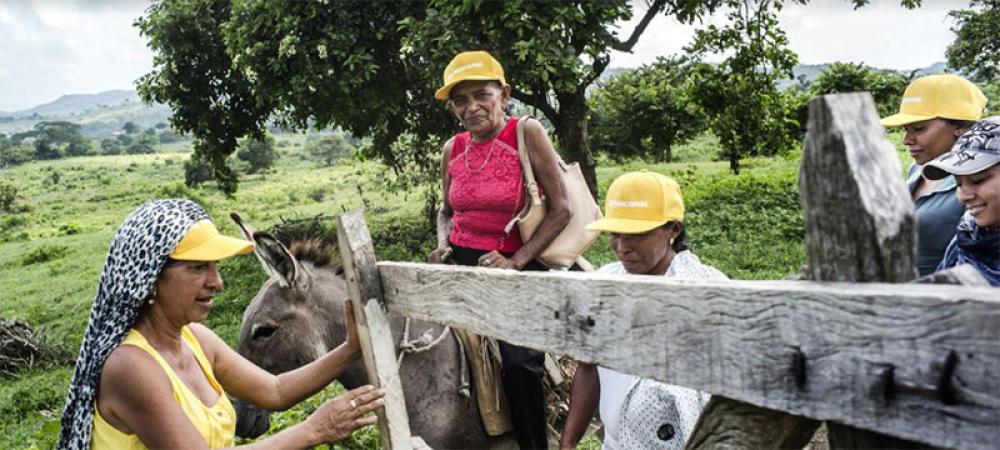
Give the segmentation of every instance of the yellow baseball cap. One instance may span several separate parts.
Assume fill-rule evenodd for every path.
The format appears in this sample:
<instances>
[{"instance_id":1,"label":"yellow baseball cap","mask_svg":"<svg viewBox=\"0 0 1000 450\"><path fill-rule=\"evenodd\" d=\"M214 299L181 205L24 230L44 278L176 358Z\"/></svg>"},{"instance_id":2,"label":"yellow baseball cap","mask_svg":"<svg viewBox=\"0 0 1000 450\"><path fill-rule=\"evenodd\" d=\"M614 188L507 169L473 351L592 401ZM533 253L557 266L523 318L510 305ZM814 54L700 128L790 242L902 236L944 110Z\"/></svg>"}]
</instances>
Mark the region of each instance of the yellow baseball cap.
<instances>
[{"instance_id":1,"label":"yellow baseball cap","mask_svg":"<svg viewBox=\"0 0 1000 450\"><path fill-rule=\"evenodd\" d=\"M642 171L625 173L614 180L609 188L606 197L605 215L603 219L591 223L586 226L587 230L627 234L644 233L673 220L682 220L684 215L684 206L680 188L676 181L669 177L654 172Z\"/></svg>"},{"instance_id":2,"label":"yellow baseball cap","mask_svg":"<svg viewBox=\"0 0 1000 450\"><path fill-rule=\"evenodd\" d=\"M212 222L206 218L198 221L193 225L188 230L169 257L176 260L197 261L216 261L240 254L250 252L254 246L252 242L227 236L220 234Z\"/></svg>"},{"instance_id":3,"label":"yellow baseball cap","mask_svg":"<svg viewBox=\"0 0 1000 450\"><path fill-rule=\"evenodd\" d=\"M451 60L443 74L443 86L436 91L435 98L439 100L448 100L451 88L462 81L473 80L481 81L498 80L502 85L506 85L503 68L498 61L485 51L471 51L460 53Z\"/></svg>"},{"instance_id":4,"label":"yellow baseball cap","mask_svg":"<svg viewBox=\"0 0 1000 450\"><path fill-rule=\"evenodd\" d=\"M898 113L881 119L882 125L886 127L896 127L916 122L938 118L960 120L979 120L987 102L985 95L975 84L961 77L950 74L923 76L910 83L903 95Z\"/></svg>"}]
</instances>

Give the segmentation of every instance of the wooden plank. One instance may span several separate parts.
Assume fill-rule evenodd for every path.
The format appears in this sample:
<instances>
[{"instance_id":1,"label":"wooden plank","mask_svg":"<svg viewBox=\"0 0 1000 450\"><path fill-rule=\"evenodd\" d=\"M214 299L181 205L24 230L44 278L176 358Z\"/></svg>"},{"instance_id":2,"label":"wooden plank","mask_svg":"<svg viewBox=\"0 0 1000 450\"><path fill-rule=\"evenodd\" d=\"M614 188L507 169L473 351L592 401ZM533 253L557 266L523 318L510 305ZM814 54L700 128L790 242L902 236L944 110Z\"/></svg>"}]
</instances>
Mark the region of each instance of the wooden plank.
<instances>
[{"instance_id":1,"label":"wooden plank","mask_svg":"<svg viewBox=\"0 0 1000 450\"><path fill-rule=\"evenodd\" d=\"M351 301L357 324L359 338L370 384L386 391L384 409L377 411L380 435L383 448L391 450L411 450L413 445L391 332L388 321L382 311L382 289L370 234L363 216L359 211L338 215L338 239Z\"/></svg>"},{"instance_id":2,"label":"wooden plank","mask_svg":"<svg viewBox=\"0 0 1000 450\"><path fill-rule=\"evenodd\" d=\"M915 283L940 284L945 284L971 286L990 287L989 282L972 266L967 264L963 264L916 279Z\"/></svg>"},{"instance_id":3,"label":"wooden plank","mask_svg":"<svg viewBox=\"0 0 1000 450\"><path fill-rule=\"evenodd\" d=\"M695 430L690 436L685 448L724 449L802 449L809 441L816 429L801 427L800 420L807 420L819 426L820 422L774 410L763 408L735 400L713 396L702 412Z\"/></svg>"},{"instance_id":4,"label":"wooden plank","mask_svg":"<svg viewBox=\"0 0 1000 450\"><path fill-rule=\"evenodd\" d=\"M915 211L906 187L901 178L902 170L894 147L885 137L884 129L880 124L870 95L866 93L828 95L814 98L811 102L807 136L801 162L799 189L805 217L806 248L812 280L847 281L907 282L916 278L915 229Z\"/></svg>"},{"instance_id":5,"label":"wooden plank","mask_svg":"<svg viewBox=\"0 0 1000 450\"><path fill-rule=\"evenodd\" d=\"M894 147L886 138L871 96L866 93L822 95L811 100L807 136L800 169L800 189L805 219L808 264L813 281L853 281L906 282L916 278L916 230L915 210L902 177L902 171ZM914 448L917 444L881 434L828 422L828 437L831 448ZM814 426L803 422L803 427Z\"/></svg>"},{"instance_id":6,"label":"wooden plank","mask_svg":"<svg viewBox=\"0 0 1000 450\"><path fill-rule=\"evenodd\" d=\"M881 283L860 284L769 281L695 282L633 276L614 277L600 274L502 271L476 268L385 262L378 264L387 306L390 312L465 328L524 346L565 355L625 372L697 389L759 406L821 420L830 420L944 447L990 448L1000 440L1000 299L997 289L923 285L916 289ZM953 352L958 360L947 363Z\"/></svg>"}]
</instances>

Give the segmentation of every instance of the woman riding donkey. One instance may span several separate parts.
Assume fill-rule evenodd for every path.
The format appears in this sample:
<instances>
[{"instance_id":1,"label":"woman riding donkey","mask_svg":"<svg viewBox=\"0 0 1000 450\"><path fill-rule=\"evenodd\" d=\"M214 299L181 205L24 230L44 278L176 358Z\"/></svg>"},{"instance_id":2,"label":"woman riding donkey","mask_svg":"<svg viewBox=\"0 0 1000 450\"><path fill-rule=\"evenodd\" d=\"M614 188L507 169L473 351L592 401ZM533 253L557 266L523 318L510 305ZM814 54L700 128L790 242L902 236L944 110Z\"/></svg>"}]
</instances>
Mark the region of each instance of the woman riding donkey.
<instances>
[{"instance_id":1,"label":"woman riding donkey","mask_svg":"<svg viewBox=\"0 0 1000 450\"><path fill-rule=\"evenodd\" d=\"M529 120L522 124L527 155L546 200L547 214L531 238L523 242L517 228L505 230L507 224L525 206L524 181L518 150L517 129L520 118L508 116L511 87L507 84L501 64L485 51L462 52L454 58L444 71L444 83L434 96L440 100L447 100L451 111L466 130L449 139L443 148L442 173L443 204L438 217L438 247L427 257L430 263L440 263L449 258L460 265L519 270L548 270L535 259L555 239L571 219L564 184L559 176L556 153L544 129L537 120ZM523 448L547 448L545 397L542 383L544 358L542 353L500 341L499 348L502 357L503 383L518 443Z\"/></svg>"}]
</instances>

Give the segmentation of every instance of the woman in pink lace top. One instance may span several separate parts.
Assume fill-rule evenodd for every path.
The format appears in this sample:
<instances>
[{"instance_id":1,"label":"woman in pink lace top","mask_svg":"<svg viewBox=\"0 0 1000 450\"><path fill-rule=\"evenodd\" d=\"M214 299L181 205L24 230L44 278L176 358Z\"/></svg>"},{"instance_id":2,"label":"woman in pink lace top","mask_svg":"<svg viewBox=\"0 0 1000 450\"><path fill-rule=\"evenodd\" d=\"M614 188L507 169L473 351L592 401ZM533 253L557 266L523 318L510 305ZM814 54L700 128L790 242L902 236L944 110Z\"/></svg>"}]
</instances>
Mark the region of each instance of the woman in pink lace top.
<instances>
[{"instance_id":1,"label":"woman in pink lace top","mask_svg":"<svg viewBox=\"0 0 1000 450\"><path fill-rule=\"evenodd\" d=\"M438 247L427 257L430 263L442 263L449 259L457 264L516 270L547 270L535 258L544 250L569 222L570 215L564 186L558 172L556 153L544 129L536 119L523 124L527 154L546 201L547 215L530 240L523 242L516 227L508 233L503 228L525 205L524 180L518 154L516 132L519 119L507 115L511 87L506 83L501 65L485 51L459 53L444 71L444 84L435 94L436 99L445 100L466 131L456 135L444 144L442 161L443 187L443 204L438 216ZM544 355L536 351L499 342L503 363L503 381L518 442L522 448L546 448L545 400L542 385Z\"/></svg>"}]
</instances>

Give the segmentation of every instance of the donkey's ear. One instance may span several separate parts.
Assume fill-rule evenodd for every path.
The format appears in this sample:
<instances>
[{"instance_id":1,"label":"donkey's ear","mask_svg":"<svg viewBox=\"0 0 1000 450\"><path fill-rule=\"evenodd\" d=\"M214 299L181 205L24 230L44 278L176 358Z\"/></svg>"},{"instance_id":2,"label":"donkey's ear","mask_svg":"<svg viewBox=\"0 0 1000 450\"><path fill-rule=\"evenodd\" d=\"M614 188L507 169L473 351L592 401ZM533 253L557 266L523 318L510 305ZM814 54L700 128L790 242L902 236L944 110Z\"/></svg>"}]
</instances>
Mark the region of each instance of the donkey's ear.
<instances>
[{"instance_id":1,"label":"donkey's ear","mask_svg":"<svg viewBox=\"0 0 1000 450\"><path fill-rule=\"evenodd\" d=\"M253 235L256 230L249 224L244 222L241 216L237 212L232 212L230 215L231 219L237 224L246 240L252 241L254 240Z\"/></svg>"},{"instance_id":2,"label":"donkey's ear","mask_svg":"<svg viewBox=\"0 0 1000 450\"><path fill-rule=\"evenodd\" d=\"M287 288L303 282L306 274L302 266L282 243L268 233L259 231L253 233L253 239L256 243L254 252L270 276L278 279L281 286Z\"/></svg>"}]
</instances>

